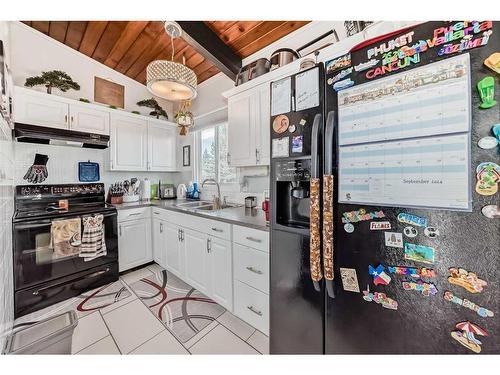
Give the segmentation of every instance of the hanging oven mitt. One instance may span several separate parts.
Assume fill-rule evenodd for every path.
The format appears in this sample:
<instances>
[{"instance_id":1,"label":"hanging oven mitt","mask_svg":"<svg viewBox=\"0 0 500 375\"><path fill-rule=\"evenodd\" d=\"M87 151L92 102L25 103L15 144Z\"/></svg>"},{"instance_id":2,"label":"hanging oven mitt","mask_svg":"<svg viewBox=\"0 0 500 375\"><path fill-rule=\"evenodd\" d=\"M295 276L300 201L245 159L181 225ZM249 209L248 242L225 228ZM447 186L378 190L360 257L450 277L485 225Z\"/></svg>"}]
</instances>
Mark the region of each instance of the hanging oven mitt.
<instances>
[{"instance_id":1,"label":"hanging oven mitt","mask_svg":"<svg viewBox=\"0 0 500 375\"><path fill-rule=\"evenodd\" d=\"M49 159L47 155L40 154L36 153L35 156L34 163L28 170L24 176L23 179L31 183L39 183L44 182L48 175L46 165Z\"/></svg>"}]
</instances>

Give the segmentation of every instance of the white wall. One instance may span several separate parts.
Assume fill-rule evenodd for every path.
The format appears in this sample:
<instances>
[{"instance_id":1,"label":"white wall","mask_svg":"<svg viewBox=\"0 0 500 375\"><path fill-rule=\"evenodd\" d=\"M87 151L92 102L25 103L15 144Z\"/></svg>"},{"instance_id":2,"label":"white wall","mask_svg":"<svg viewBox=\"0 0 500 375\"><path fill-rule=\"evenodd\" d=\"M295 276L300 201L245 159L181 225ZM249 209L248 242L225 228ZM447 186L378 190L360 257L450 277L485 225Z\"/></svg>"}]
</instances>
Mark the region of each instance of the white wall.
<instances>
[{"instance_id":1,"label":"white wall","mask_svg":"<svg viewBox=\"0 0 500 375\"><path fill-rule=\"evenodd\" d=\"M11 222L13 213L14 159L13 143L10 138L10 129L0 114L0 347L3 348L5 339L4 334L9 332L12 326L14 317L13 298L13 271L12 248L12 227ZM10 65L10 53L9 28L7 22L0 22L0 40L2 40L4 45L4 52L6 63Z\"/></svg>"},{"instance_id":2,"label":"white wall","mask_svg":"<svg viewBox=\"0 0 500 375\"><path fill-rule=\"evenodd\" d=\"M42 183L49 184L78 183L78 162L83 161L87 161L98 162L100 166L100 182L104 183L107 189L110 184L134 177L141 179L147 178L153 183L157 183L160 178L162 182L169 183L173 183L175 173L145 172L127 172L111 171L107 170L106 155L110 149L101 150L80 148L65 146L44 145L38 144L23 143L15 142L15 166L14 179L15 185L29 184L22 178L27 170L33 163L35 153L47 154L49 158L47 165L48 173L48 178Z\"/></svg>"},{"instance_id":3,"label":"white wall","mask_svg":"<svg viewBox=\"0 0 500 375\"><path fill-rule=\"evenodd\" d=\"M94 77L97 76L125 86L125 109L129 111L136 110L144 114L149 114L148 108L139 107L135 104L140 100L152 97L145 86L134 80L112 69L26 25L16 21L10 22L11 30L11 40L12 70L15 85L23 86L27 77L38 75L43 71L54 70L62 70L69 74L81 87L80 91L70 90L64 93L53 89L54 94L76 99L83 97L93 101L94 97ZM165 101L158 100L163 107L168 112L169 118L173 120L173 103ZM34 89L45 91L45 86L40 86Z\"/></svg>"}]
</instances>

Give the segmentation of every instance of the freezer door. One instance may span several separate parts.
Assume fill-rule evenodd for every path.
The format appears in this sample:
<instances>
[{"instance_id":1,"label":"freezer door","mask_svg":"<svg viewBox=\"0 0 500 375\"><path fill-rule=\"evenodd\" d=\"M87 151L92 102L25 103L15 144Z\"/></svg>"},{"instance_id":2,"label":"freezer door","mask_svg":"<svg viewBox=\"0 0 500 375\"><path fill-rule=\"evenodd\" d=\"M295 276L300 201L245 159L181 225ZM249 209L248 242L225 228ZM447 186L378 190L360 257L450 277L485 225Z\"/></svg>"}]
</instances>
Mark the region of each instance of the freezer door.
<instances>
[{"instance_id":1,"label":"freezer door","mask_svg":"<svg viewBox=\"0 0 500 375\"><path fill-rule=\"evenodd\" d=\"M323 354L323 294L315 290L311 278L309 256L309 236L284 231L274 230L271 235L271 278L270 301L271 306L270 323L270 353L275 354Z\"/></svg>"}]
</instances>

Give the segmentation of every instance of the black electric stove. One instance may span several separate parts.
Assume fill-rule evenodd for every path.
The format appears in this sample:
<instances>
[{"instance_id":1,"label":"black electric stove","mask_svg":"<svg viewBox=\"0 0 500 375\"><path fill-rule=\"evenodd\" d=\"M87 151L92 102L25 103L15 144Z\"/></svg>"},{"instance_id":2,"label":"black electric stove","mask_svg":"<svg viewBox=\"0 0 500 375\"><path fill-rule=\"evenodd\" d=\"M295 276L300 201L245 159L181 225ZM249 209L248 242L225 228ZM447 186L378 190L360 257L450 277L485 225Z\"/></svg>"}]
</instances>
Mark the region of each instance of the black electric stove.
<instances>
[{"instance_id":1,"label":"black electric stove","mask_svg":"<svg viewBox=\"0 0 500 375\"><path fill-rule=\"evenodd\" d=\"M36 185L21 185L16 187L15 198L15 212L13 218L14 286L15 290L15 317L21 316L114 281L118 279L118 254L117 215L116 208L105 203L105 193L104 184L97 183L93 184ZM104 232L107 254L90 260L82 257L77 254L62 256L52 249L51 230L53 221L97 215L103 214Z\"/></svg>"}]
</instances>

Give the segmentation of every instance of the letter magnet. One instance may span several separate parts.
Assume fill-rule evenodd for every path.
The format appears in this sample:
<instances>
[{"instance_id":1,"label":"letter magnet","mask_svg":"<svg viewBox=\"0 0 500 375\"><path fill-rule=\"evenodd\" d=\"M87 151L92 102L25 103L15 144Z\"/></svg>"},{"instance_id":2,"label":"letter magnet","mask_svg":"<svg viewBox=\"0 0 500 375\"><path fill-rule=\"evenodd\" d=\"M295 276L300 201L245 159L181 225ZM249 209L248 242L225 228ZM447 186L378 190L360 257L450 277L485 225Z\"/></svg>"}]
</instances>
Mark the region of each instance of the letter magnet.
<instances>
[{"instance_id":1,"label":"letter magnet","mask_svg":"<svg viewBox=\"0 0 500 375\"><path fill-rule=\"evenodd\" d=\"M478 293L482 292L484 288L487 284L487 282L481 279L474 273L466 270L462 268L449 268L449 274L448 281L452 284L460 286L472 293Z\"/></svg>"},{"instance_id":2,"label":"letter magnet","mask_svg":"<svg viewBox=\"0 0 500 375\"><path fill-rule=\"evenodd\" d=\"M484 330L478 326L468 321L458 323L455 327L457 329L451 333L451 337L465 347L476 353L481 353L481 348L482 342L475 337L480 336L487 337L488 333Z\"/></svg>"}]
</instances>

